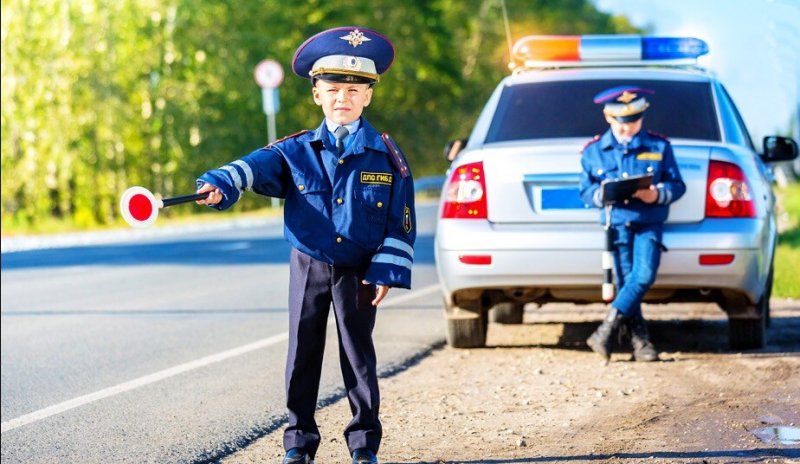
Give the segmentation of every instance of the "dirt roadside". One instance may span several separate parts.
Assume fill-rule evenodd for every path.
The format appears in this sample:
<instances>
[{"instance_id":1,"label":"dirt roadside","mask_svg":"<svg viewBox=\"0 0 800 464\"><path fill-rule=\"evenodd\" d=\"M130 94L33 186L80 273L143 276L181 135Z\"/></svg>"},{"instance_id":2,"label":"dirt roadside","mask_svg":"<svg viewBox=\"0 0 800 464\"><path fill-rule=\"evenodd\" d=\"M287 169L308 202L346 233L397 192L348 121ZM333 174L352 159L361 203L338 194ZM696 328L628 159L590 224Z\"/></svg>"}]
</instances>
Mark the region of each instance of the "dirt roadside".
<instances>
[{"instance_id":1,"label":"dirt roadside","mask_svg":"<svg viewBox=\"0 0 800 464\"><path fill-rule=\"evenodd\" d=\"M381 380L384 437L379 456L382 463L633 463L733 463L748 462L800 463L800 367L800 301L774 301L768 347L760 352L728 352L725 316L713 305L680 305L644 307L654 342L661 351L661 362L641 363L630 361L630 352L615 353L607 367L583 343L602 317L603 307L581 306L579 311L557 305L527 309L523 325L491 325L486 349L460 350L444 347L397 375ZM316 458L317 464L350 463L341 432L351 416L346 399L318 410L317 419L324 439ZM280 429L222 461L226 463L279 463L283 453Z\"/></svg>"}]
</instances>

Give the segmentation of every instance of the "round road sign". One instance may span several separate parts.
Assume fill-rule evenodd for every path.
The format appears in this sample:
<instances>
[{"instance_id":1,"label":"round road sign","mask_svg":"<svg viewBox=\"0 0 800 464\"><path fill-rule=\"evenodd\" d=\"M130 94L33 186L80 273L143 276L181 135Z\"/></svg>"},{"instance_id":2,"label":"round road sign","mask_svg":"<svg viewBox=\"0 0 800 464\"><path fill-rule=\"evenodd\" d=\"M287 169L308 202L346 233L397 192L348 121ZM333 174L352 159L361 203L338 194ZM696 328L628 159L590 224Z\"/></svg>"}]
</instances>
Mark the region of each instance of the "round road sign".
<instances>
[{"instance_id":1,"label":"round road sign","mask_svg":"<svg viewBox=\"0 0 800 464\"><path fill-rule=\"evenodd\" d=\"M255 67L254 74L255 80L260 87L265 88L277 88L282 82L284 75L283 69L277 61L268 59L262 61Z\"/></svg>"}]
</instances>

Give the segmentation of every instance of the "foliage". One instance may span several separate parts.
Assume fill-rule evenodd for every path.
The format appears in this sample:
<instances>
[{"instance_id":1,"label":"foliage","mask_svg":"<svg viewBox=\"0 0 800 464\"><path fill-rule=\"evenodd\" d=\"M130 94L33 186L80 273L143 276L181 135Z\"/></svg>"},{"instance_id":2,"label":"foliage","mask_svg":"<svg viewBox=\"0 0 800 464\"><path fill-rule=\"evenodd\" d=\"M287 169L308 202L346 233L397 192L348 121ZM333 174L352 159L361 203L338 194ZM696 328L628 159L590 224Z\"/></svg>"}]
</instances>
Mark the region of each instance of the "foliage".
<instances>
[{"instance_id":1,"label":"foliage","mask_svg":"<svg viewBox=\"0 0 800 464\"><path fill-rule=\"evenodd\" d=\"M795 182L782 189L778 190L783 226L784 230L779 234L778 246L775 259L773 296L787 298L800 298L800 280L797 276L798 269L800 269L800 183Z\"/></svg>"},{"instance_id":2,"label":"foliage","mask_svg":"<svg viewBox=\"0 0 800 464\"><path fill-rule=\"evenodd\" d=\"M278 59L288 74L280 90L279 135L319 125L322 112L312 103L308 82L290 74L293 51L306 38L329 27L354 24L375 28L391 38L397 49L395 64L376 87L375 98L365 116L379 129L391 132L406 152L415 175L441 173L446 167L441 151L446 140L464 136L499 79L507 73L508 49L500 0L422 0L401 2L385 0L327 2L322 0L241 2L212 0L84 0L76 3L53 0L2 0L2 232L39 230L58 221L80 229L116 222L118 195L131 185L142 185L166 197L192 192L196 176L267 143L259 91L253 80L252 69L263 58ZM635 31L626 20L598 12L588 0L506 0L513 38L532 33L627 33ZM264 199L249 195L240 203L239 211L264 206Z\"/></svg>"}]
</instances>

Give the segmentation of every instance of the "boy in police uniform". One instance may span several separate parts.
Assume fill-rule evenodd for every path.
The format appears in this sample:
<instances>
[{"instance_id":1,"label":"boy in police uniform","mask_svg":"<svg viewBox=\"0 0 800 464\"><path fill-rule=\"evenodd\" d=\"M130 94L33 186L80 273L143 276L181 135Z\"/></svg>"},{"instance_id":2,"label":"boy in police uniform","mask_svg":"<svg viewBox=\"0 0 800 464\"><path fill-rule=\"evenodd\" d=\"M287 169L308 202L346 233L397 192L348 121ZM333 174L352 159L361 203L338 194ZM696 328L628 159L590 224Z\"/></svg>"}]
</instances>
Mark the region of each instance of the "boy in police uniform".
<instances>
[{"instance_id":1,"label":"boy in police uniform","mask_svg":"<svg viewBox=\"0 0 800 464\"><path fill-rule=\"evenodd\" d=\"M198 180L198 193L209 192L208 198L197 202L223 210L233 205L245 190L285 199L285 236L292 246L290 259L289 342L286 370L286 391L289 416L284 435L284 464L312 462L320 443L320 433L314 418L318 394L328 314L332 303L339 337L341 371L353 416L344 433L353 463L376 463L382 434L375 347L372 339L377 307L391 287L410 288L415 236L414 191L412 177L402 153L387 134L381 134L360 115L371 101L374 85L394 61L394 48L388 39L377 32L361 27L340 27L321 32L305 41L296 51L291 68L297 75L311 80L313 101L322 108L325 118L317 129L288 136L218 169L206 172Z\"/></svg>"},{"instance_id":2,"label":"boy in police uniform","mask_svg":"<svg viewBox=\"0 0 800 464\"><path fill-rule=\"evenodd\" d=\"M686 188L679 172L670 142L664 137L649 131L642 131L643 115L649 104L646 95L653 94L652 90L631 86L620 86L603 91L595 96L594 103L605 105L603 111L610 128L601 136L594 137L582 150L581 198L588 205L601 208L605 205L601 186L605 181L652 173L654 179L650 188L637 190L632 198L613 204L610 216L614 247L614 260L619 290L605 319L587 341L590 348L608 361L612 351L613 338L617 331L623 328L630 332L634 358L638 361L654 361L658 359L657 351L651 342L641 310L642 299L655 280L663 247L662 238L663 224L667 218L670 204L678 200L684 193ZM605 224L605 215L601 213L601 223Z\"/></svg>"}]
</instances>

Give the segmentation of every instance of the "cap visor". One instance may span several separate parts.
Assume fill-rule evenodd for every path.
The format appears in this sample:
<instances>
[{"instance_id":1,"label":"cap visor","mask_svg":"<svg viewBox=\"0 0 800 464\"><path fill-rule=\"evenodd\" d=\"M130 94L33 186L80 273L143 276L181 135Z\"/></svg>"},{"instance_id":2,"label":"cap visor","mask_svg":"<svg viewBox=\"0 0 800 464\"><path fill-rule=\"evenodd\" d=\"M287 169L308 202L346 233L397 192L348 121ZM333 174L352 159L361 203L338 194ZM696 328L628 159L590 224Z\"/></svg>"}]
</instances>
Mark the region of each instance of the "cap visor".
<instances>
[{"instance_id":1,"label":"cap visor","mask_svg":"<svg viewBox=\"0 0 800 464\"><path fill-rule=\"evenodd\" d=\"M347 74L327 73L312 76L312 81L317 79L322 80L327 82L340 83L355 83L372 84L376 82L376 79L372 79L367 77Z\"/></svg>"},{"instance_id":2,"label":"cap visor","mask_svg":"<svg viewBox=\"0 0 800 464\"><path fill-rule=\"evenodd\" d=\"M621 116L612 116L615 120L621 123L628 123L637 121L643 117L645 112L641 112L633 115Z\"/></svg>"}]
</instances>

